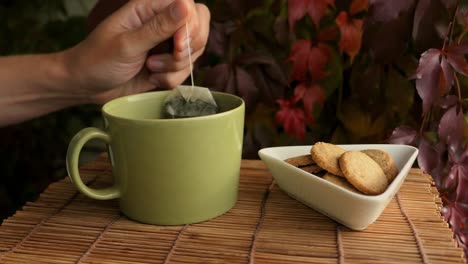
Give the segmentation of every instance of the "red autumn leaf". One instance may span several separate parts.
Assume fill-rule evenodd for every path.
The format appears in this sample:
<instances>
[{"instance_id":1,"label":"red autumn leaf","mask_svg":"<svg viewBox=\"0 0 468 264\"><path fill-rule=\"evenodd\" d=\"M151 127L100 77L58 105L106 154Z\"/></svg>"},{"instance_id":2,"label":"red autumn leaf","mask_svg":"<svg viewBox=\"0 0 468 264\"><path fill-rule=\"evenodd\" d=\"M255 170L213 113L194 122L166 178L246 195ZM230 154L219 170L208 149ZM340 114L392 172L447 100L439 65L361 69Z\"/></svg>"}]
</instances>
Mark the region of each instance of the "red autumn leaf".
<instances>
[{"instance_id":1,"label":"red autumn leaf","mask_svg":"<svg viewBox=\"0 0 468 264\"><path fill-rule=\"evenodd\" d=\"M429 68L431 68L433 64L435 64L439 62L440 50L436 49L429 49L422 54L420 58L418 67L415 73L411 78L415 78L419 79L423 77L429 70Z\"/></svg>"},{"instance_id":2,"label":"red autumn leaf","mask_svg":"<svg viewBox=\"0 0 468 264\"><path fill-rule=\"evenodd\" d=\"M455 105L458 101L458 97L455 95L447 95L447 96L440 98L439 102L438 100L438 105L443 109L447 109Z\"/></svg>"},{"instance_id":3,"label":"red autumn leaf","mask_svg":"<svg viewBox=\"0 0 468 264\"><path fill-rule=\"evenodd\" d=\"M448 203L443 203L445 204L442 210L442 214L444 215L445 219L449 224L455 235L455 238L461 247L465 247L467 241L466 226L467 220L466 215L468 215L468 205L464 202L451 201Z\"/></svg>"},{"instance_id":4,"label":"red autumn leaf","mask_svg":"<svg viewBox=\"0 0 468 264\"><path fill-rule=\"evenodd\" d=\"M317 27L318 28L321 19L326 13L328 6L334 6L334 0L288 0L288 16L290 28L292 30L296 22L302 18L307 12Z\"/></svg>"},{"instance_id":5,"label":"red autumn leaf","mask_svg":"<svg viewBox=\"0 0 468 264\"><path fill-rule=\"evenodd\" d=\"M207 71L207 76L212 76L212 78L205 78L203 85L217 91L225 92L233 94L235 93L235 88L236 84L235 81L235 77L232 66L229 64L223 63L225 64L219 64L215 66Z\"/></svg>"},{"instance_id":6,"label":"red autumn leaf","mask_svg":"<svg viewBox=\"0 0 468 264\"><path fill-rule=\"evenodd\" d=\"M277 102L280 106L280 110L276 114L276 121L283 126L287 134L294 135L299 139L303 140L305 136L305 126L306 126L304 110L296 106L297 98L294 97L289 100L279 99L278 98Z\"/></svg>"},{"instance_id":7,"label":"red autumn leaf","mask_svg":"<svg viewBox=\"0 0 468 264\"><path fill-rule=\"evenodd\" d=\"M419 148L419 152L418 159L417 157L419 167L426 173L429 174L438 166L440 161L439 158L439 154L437 151L426 139L422 138L419 145L418 150Z\"/></svg>"},{"instance_id":8,"label":"red autumn leaf","mask_svg":"<svg viewBox=\"0 0 468 264\"><path fill-rule=\"evenodd\" d=\"M451 146L452 145L456 146L460 146L463 141L465 120L464 119L463 111L457 111L457 106L455 105L448 109L441 118L438 129L439 138Z\"/></svg>"},{"instance_id":9,"label":"red autumn leaf","mask_svg":"<svg viewBox=\"0 0 468 264\"><path fill-rule=\"evenodd\" d=\"M236 64L245 65L245 66L252 65L258 65L262 69L264 77L271 78L279 87L286 87L289 83L288 79L284 71L274 57L267 55L260 54L256 53L246 53L239 55L236 59Z\"/></svg>"},{"instance_id":10,"label":"red autumn leaf","mask_svg":"<svg viewBox=\"0 0 468 264\"><path fill-rule=\"evenodd\" d=\"M466 161L466 153L468 145L462 142L463 143L456 144L458 145L453 144L446 146L446 149L448 153L448 158L447 163L449 164L453 163L454 164L458 164L462 163ZM444 144L446 142L439 141L439 145L440 143Z\"/></svg>"},{"instance_id":11,"label":"red autumn leaf","mask_svg":"<svg viewBox=\"0 0 468 264\"><path fill-rule=\"evenodd\" d=\"M463 164L454 164L451 169L450 174L454 173L456 175L457 181L457 196L456 200L459 201L465 201L468 197L468 192L466 192L466 191L468 187L468 167L466 163L461 163Z\"/></svg>"},{"instance_id":12,"label":"red autumn leaf","mask_svg":"<svg viewBox=\"0 0 468 264\"><path fill-rule=\"evenodd\" d=\"M449 10L453 8L455 8L456 4L457 4L458 0L440 0L441 3L444 4L445 8ZM463 6L462 2L461 5L462 6ZM466 4L466 1L465 2Z\"/></svg>"},{"instance_id":13,"label":"red autumn leaf","mask_svg":"<svg viewBox=\"0 0 468 264\"><path fill-rule=\"evenodd\" d=\"M468 162L468 144L465 144L465 145L464 149L462 153L459 157L459 160L461 160L465 162L465 161Z\"/></svg>"},{"instance_id":14,"label":"red autumn leaf","mask_svg":"<svg viewBox=\"0 0 468 264\"><path fill-rule=\"evenodd\" d=\"M369 19L371 23L382 22L388 22L397 19L400 15L402 13L409 11L414 5L416 1L414 0L369 0Z\"/></svg>"},{"instance_id":15,"label":"red autumn leaf","mask_svg":"<svg viewBox=\"0 0 468 264\"><path fill-rule=\"evenodd\" d=\"M468 3L467 3L464 5L462 4L457 13L457 19L460 24L463 28L463 32L460 34L462 35L466 34L468 31Z\"/></svg>"},{"instance_id":16,"label":"red autumn leaf","mask_svg":"<svg viewBox=\"0 0 468 264\"><path fill-rule=\"evenodd\" d=\"M452 69L449 64L449 61L444 57L442 57L440 62L441 66L441 73L439 73L439 91L439 95L445 95L450 89L453 83L454 79L454 74Z\"/></svg>"},{"instance_id":17,"label":"red autumn leaf","mask_svg":"<svg viewBox=\"0 0 468 264\"><path fill-rule=\"evenodd\" d=\"M429 49L421 55L418 67L415 74L410 78L416 78L416 88L420 97L423 101L423 114L427 113L432 105L437 101L437 99L446 94L451 88L453 81L453 70L448 64L449 60L444 57L441 58L441 51L437 49Z\"/></svg>"},{"instance_id":18,"label":"red autumn leaf","mask_svg":"<svg viewBox=\"0 0 468 264\"><path fill-rule=\"evenodd\" d=\"M330 47L322 43L318 43L310 48L309 56L308 65L309 72L313 80L320 80L326 77L328 73L324 71L324 69L329 60L331 52Z\"/></svg>"},{"instance_id":19,"label":"red autumn leaf","mask_svg":"<svg viewBox=\"0 0 468 264\"><path fill-rule=\"evenodd\" d=\"M399 144L414 145L417 139L418 133L417 131L410 127L404 126L400 127L397 127L392 133L389 139L389 143L394 144Z\"/></svg>"},{"instance_id":20,"label":"red autumn leaf","mask_svg":"<svg viewBox=\"0 0 468 264\"><path fill-rule=\"evenodd\" d=\"M359 19L354 19L350 18L346 12L342 11L336 18L336 22L339 28L340 28L341 36L339 44L340 52L345 52L350 56L351 62L359 51L361 46L363 31L362 29L363 21Z\"/></svg>"},{"instance_id":21,"label":"red autumn leaf","mask_svg":"<svg viewBox=\"0 0 468 264\"><path fill-rule=\"evenodd\" d=\"M253 108L258 98L259 90L255 82L250 73L240 67L234 66L230 64L218 64L207 71L207 76L210 76L212 78L205 78L203 85L212 89L212 90L224 92L234 94L241 96L244 100L248 111Z\"/></svg>"},{"instance_id":22,"label":"red autumn leaf","mask_svg":"<svg viewBox=\"0 0 468 264\"><path fill-rule=\"evenodd\" d=\"M441 195L443 199L444 205L442 212L445 218L450 225L454 232L456 239L460 246L466 248L466 243L468 237L466 233L467 227L468 204L466 202L468 199L468 192L466 192L468 185L468 162L467 158L468 144L461 144L455 147L451 147L449 150L450 163L448 163L450 169L447 176L445 176L445 182L441 189L438 185L438 188L442 190Z\"/></svg>"},{"instance_id":23,"label":"red autumn leaf","mask_svg":"<svg viewBox=\"0 0 468 264\"><path fill-rule=\"evenodd\" d=\"M457 164L454 164L451 168L447 176L445 177L444 178L443 185L442 189L448 191L456 189L457 187L459 175L458 176L459 169L458 171L459 167ZM457 195L455 191L455 193L455 198Z\"/></svg>"},{"instance_id":24,"label":"red autumn leaf","mask_svg":"<svg viewBox=\"0 0 468 264\"><path fill-rule=\"evenodd\" d=\"M250 74L241 67L235 67L235 75L237 90L237 94L245 100L246 106L246 110L249 111L255 107L255 103L257 102L257 98L259 94L259 91L256 85L254 80Z\"/></svg>"},{"instance_id":25,"label":"red autumn leaf","mask_svg":"<svg viewBox=\"0 0 468 264\"><path fill-rule=\"evenodd\" d=\"M291 46L291 52L287 60L293 62L293 66L292 77L293 80L305 80L308 66L308 59L311 45L310 41L304 40L298 40Z\"/></svg>"},{"instance_id":26,"label":"red autumn leaf","mask_svg":"<svg viewBox=\"0 0 468 264\"><path fill-rule=\"evenodd\" d=\"M351 4L349 10L350 15L352 15L352 16L360 12L365 11L368 9L369 4L369 0L354 0Z\"/></svg>"},{"instance_id":27,"label":"red autumn leaf","mask_svg":"<svg viewBox=\"0 0 468 264\"><path fill-rule=\"evenodd\" d=\"M330 26L332 27L327 27L320 30L317 35L317 41L323 42L336 40L338 35L338 28L335 26Z\"/></svg>"},{"instance_id":28,"label":"red autumn leaf","mask_svg":"<svg viewBox=\"0 0 468 264\"><path fill-rule=\"evenodd\" d=\"M420 0L416 2L413 20L413 25L412 36L414 45L417 50L426 50L432 47L440 45L440 36L438 33L440 29L436 29L436 27L441 27L441 24L449 25L440 20L442 15L447 10L443 10L443 5L439 1L429 0Z\"/></svg>"},{"instance_id":29,"label":"red autumn leaf","mask_svg":"<svg viewBox=\"0 0 468 264\"><path fill-rule=\"evenodd\" d=\"M325 94L321 86L317 83L307 84L306 82L302 82L295 88L294 93L295 97L303 101L304 108L306 112L306 115L313 123L314 119L312 114L315 108L318 104L321 108L325 99Z\"/></svg>"},{"instance_id":30,"label":"red autumn leaf","mask_svg":"<svg viewBox=\"0 0 468 264\"><path fill-rule=\"evenodd\" d=\"M287 60L294 63L293 67L292 78L294 80L298 80L302 81L307 79L307 73L309 73L313 80L321 80L327 76L327 72L323 71L330 57L330 47L324 44L320 43L316 45L312 45L311 41L305 40L297 40L292 46L290 55Z\"/></svg>"},{"instance_id":31,"label":"red autumn leaf","mask_svg":"<svg viewBox=\"0 0 468 264\"><path fill-rule=\"evenodd\" d=\"M223 56L226 52L228 45L229 39L229 35L236 30L236 25L233 21L229 21L222 23L214 21L211 21L210 25L210 29L208 41L207 46L207 51L211 52L219 56Z\"/></svg>"},{"instance_id":32,"label":"red autumn leaf","mask_svg":"<svg viewBox=\"0 0 468 264\"><path fill-rule=\"evenodd\" d=\"M284 90L289 86L289 80L284 70L280 65L275 58L270 55L266 55L253 52L246 52L236 57L234 61L235 65L244 66L252 77L257 88L257 95L262 94L258 99L268 104L274 104L277 98L282 98L284 94ZM254 103L258 103L257 99Z\"/></svg>"},{"instance_id":33,"label":"red autumn leaf","mask_svg":"<svg viewBox=\"0 0 468 264\"><path fill-rule=\"evenodd\" d=\"M468 65L464 55L468 53L468 43L464 43L462 44L454 44L448 47L446 53L445 53L448 62L457 72L466 76L468 76Z\"/></svg>"},{"instance_id":34,"label":"red autumn leaf","mask_svg":"<svg viewBox=\"0 0 468 264\"><path fill-rule=\"evenodd\" d=\"M447 152L450 152L445 143L445 142L440 141L431 145L432 149L436 152L437 157L437 164L431 172L431 174L433 178L436 185L442 189L444 185L446 180L447 170L447 164L452 164L452 162L451 161L447 161ZM423 149L419 149L420 151ZM431 143L426 143L429 144Z\"/></svg>"},{"instance_id":35,"label":"red autumn leaf","mask_svg":"<svg viewBox=\"0 0 468 264\"><path fill-rule=\"evenodd\" d=\"M408 44L410 40L412 29L411 25L412 21L412 12L414 9L415 0L369 0L369 10L367 15L365 15L363 41L362 47L371 54L375 61L381 64L395 64L396 60L400 60L402 56L406 59L412 56L403 56L408 49Z\"/></svg>"}]
</instances>

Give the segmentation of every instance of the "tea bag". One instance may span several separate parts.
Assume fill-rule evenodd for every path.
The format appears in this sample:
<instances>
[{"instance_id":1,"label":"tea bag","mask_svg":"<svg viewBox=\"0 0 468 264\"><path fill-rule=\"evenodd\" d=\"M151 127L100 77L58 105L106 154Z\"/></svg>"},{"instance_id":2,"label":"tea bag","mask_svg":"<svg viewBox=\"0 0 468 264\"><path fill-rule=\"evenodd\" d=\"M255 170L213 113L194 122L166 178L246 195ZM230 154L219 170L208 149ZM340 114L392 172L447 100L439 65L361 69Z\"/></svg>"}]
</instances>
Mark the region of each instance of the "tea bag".
<instances>
[{"instance_id":1,"label":"tea bag","mask_svg":"<svg viewBox=\"0 0 468 264\"><path fill-rule=\"evenodd\" d=\"M201 116L214 114L218 112L218 107L211 93L208 88L198 87L194 86L193 75L193 67L191 55L189 34L188 29L188 24L186 24L187 45L190 65L191 79L191 86L179 86L172 91L167 97L164 102L164 112L166 118L180 118Z\"/></svg>"}]
</instances>

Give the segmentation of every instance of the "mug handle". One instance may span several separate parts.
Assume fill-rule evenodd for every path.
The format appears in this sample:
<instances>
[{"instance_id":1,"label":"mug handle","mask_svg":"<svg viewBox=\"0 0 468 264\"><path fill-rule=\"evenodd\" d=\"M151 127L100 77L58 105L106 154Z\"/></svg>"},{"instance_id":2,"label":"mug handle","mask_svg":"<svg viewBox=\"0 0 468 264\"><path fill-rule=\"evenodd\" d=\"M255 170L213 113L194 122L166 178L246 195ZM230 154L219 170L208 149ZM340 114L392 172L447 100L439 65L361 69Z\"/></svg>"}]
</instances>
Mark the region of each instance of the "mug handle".
<instances>
[{"instance_id":1,"label":"mug handle","mask_svg":"<svg viewBox=\"0 0 468 264\"><path fill-rule=\"evenodd\" d=\"M92 127L88 127L83 129L76 134L71 141L67 150L66 163L67 170L72 182L80 192L89 197L99 200L107 200L116 198L120 197L120 192L116 185L106 188L102 189L94 189L89 187L84 184L80 176L79 171L78 165L79 161L79 156L83 146L91 139L98 139L102 140L107 144L109 144L111 139L109 135L105 132L97 128Z\"/></svg>"}]
</instances>

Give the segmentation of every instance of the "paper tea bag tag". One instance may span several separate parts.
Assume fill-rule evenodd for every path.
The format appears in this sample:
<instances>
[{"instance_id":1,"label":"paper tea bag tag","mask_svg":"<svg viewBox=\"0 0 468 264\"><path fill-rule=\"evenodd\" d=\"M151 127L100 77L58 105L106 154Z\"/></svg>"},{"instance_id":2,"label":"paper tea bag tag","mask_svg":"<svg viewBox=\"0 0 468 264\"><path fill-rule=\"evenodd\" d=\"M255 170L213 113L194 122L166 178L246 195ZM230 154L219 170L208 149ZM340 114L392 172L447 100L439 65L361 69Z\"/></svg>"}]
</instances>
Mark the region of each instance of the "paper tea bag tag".
<instances>
[{"instance_id":1,"label":"paper tea bag tag","mask_svg":"<svg viewBox=\"0 0 468 264\"><path fill-rule=\"evenodd\" d=\"M188 102L193 102L197 100L201 100L207 103L214 105L216 105L216 103L211 93L208 88L203 87L189 86L180 86L175 89L178 89L183 98Z\"/></svg>"}]
</instances>

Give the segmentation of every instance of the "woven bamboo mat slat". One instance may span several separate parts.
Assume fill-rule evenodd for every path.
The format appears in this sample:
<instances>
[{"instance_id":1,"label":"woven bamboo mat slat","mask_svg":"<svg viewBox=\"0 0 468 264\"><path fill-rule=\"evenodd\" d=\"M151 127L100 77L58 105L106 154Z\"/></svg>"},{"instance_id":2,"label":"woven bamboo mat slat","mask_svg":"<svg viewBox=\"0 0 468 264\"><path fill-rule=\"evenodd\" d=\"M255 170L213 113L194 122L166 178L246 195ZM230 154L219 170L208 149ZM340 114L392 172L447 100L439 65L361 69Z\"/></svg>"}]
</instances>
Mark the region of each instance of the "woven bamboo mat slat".
<instances>
[{"instance_id":1,"label":"woven bamboo mat slat","mask_svg":"<svg viewBox=\"0 0 468 264\"><path fill-rule=\"evenodd\" d=\"M415 169L411 170L405 183L378 220L364 231L353 231L335 222L291 198L280 190L261 161L245 160L242 164L238 202L235 207L222 216L202 223L180 226L159 226L142 224L130 220L119 213L117 201L95 201L78 193L67 178L52 185L34 202L30 203L0 225L0 263L466 263L462 249L456 247L451 230L439 213L442 203L430 177ZM108 186L112 181L110 165L104 154L96 161L81 167L83 180L93 187Z\"/></svg>"}]
</instances>

